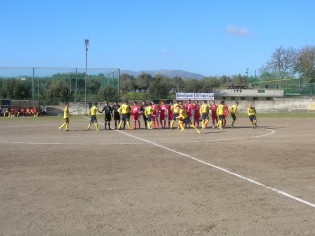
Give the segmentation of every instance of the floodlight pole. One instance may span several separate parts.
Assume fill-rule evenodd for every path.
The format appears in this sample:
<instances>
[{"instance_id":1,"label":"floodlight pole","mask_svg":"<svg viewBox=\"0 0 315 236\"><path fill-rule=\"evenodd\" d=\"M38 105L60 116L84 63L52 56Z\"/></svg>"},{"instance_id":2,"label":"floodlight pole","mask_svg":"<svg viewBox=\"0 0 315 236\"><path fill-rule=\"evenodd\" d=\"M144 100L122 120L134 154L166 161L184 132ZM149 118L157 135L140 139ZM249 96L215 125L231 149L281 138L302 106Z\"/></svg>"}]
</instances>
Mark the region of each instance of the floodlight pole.
<instances>
[{"instance_id":1,"label":"floodlight pole","mask_svg":"<svg viewBox=\"0 0 315 236\"><path fill-rule=\"evenodd\" d=\"M87 69L88 57L88 53L89 39L85 39L85 44L86 58L85 73L86 71L85 76L85 116L87 113L87 87L86 89L87 81Z\"/></svg>"}]
</instances>

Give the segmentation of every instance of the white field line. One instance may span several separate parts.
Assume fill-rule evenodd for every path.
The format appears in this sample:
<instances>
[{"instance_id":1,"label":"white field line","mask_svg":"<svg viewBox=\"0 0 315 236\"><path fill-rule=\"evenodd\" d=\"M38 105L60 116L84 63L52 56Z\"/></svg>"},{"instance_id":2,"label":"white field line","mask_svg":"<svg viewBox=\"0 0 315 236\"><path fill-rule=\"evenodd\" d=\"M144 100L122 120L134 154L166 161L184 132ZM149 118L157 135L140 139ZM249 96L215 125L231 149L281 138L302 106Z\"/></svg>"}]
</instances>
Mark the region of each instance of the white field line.
<instances>
[{"instance_id":1,"label":"white field line","mask_svg":"<svg viewBox=\"0 0 315 236\"><path fill-rule=\"evenodd\" d=\"M150 144L156 146L174 153L191 159L198 162L222 171L226 173L242 179L259 186L277 193L291 199L312 207L315 208L315 204L310 202L294 196L286 192L277 189L259 182L241 175L228 170L222 167L201 160L189 155L175 150L164 146L136 136L130 134L119 130L116 131L133 138L137 139Z\"/></svg>"}]
</instances>

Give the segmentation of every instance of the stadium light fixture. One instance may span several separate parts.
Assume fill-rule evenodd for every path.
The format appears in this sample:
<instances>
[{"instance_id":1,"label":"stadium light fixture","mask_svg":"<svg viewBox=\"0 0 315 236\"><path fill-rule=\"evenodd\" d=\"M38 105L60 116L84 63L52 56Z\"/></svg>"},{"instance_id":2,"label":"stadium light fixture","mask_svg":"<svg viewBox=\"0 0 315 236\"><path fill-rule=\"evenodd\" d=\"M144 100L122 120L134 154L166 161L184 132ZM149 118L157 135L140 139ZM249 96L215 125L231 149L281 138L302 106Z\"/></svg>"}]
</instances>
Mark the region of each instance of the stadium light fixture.
<instances>
[{"instance_id":1,"label":"stadium light fixture","mask_svg":"<svg viewBox=\"0 0 315 236\"><path fill-rule=\"evenodd\" d=\"M85 73L86 71L85 76L85 112L87 115L87 87L86 89L87 81L87 69L88 57L88 53L89 39L85 39L85 44L86 58Z\"/></svg>"}]
</instances>

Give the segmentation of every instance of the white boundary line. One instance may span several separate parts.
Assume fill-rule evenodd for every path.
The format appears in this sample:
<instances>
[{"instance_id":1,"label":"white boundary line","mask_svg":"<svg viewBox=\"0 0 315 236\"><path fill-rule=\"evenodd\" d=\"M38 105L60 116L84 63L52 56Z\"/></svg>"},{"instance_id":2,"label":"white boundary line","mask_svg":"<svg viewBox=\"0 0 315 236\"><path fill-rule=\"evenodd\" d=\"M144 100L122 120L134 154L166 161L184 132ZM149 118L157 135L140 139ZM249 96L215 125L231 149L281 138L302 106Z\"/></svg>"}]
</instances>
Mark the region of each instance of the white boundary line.
<instances>
[{"instance_id":1,"label":"white boundary line","mask_svg":"<svg viewBox=\"0 0 315 236\"><path fill-rule=\"evenodd\" d=\"M130 137L137 139L150 144L156 146L174 153L182 156L187 157L193 160L203 164L214 168L222 171L226 173L237 177L264 188L270 190L286 197L302 203L311 207L315 208L315 204L302 199L294 196L288 193L269 186L254 180L241 175L230 171L222 167L201 160L189 155L175 150L161 145L139 137L124 132L119 130L116 131L119 132Z\"/></svg>"}]
</instances>

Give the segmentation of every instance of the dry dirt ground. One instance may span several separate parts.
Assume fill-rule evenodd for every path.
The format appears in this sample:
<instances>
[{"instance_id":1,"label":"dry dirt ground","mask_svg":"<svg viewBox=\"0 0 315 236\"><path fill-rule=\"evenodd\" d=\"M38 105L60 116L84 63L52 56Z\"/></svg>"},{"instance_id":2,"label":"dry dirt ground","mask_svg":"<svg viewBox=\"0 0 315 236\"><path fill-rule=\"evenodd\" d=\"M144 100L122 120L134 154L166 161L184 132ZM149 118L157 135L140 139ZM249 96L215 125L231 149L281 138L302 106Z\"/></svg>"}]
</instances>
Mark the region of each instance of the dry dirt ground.
<instances>
[{"instance_id":1,"label":"dry dirt ground","mask_svg":"<svg viewBox=\"0 0 315 236\"><path fill-rule=\"evenodd\" d=\"M315 235L315 120L310 118L298 119L259 119L259 127L255 129L250 128L248 119L240 118L237 122L237 128L215 129L205 129L198 135L194 129L187 129L183 134L176 130L102 130L97 133L92 125L92 131L86 131L88 120L83 117L71 118L69 132L59 131L58 126L63 122L62 118L0 118L0 235Z\"/></svg>"}]
</instances>

